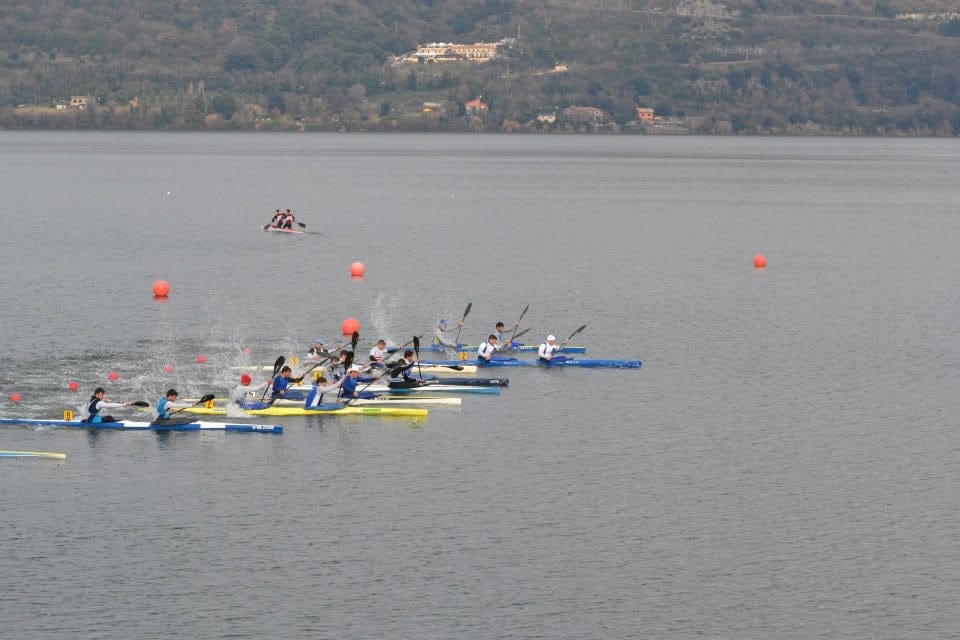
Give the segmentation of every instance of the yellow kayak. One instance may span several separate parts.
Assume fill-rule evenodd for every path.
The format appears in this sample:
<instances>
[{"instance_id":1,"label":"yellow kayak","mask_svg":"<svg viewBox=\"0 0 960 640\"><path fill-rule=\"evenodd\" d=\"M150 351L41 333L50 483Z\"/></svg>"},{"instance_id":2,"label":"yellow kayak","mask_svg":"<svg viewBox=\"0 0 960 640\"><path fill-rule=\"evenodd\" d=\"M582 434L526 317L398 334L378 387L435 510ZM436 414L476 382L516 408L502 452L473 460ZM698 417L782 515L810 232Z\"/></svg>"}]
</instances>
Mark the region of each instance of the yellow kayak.
<instances>
[{"instance_id":1,"label":"yellow kayak","mask_svg":"<svg viewBox=\"0 0 960 640\"><path fill-rule=\"evenodd\" d=\"M0 452L0 457L14 457L18 458L23 457L63 460L67 457L64 453L46 452L18 451L12 451L4 450Z\"/></svg>"},{"instance_id":2,"label":"yellow kayak","mask_svg":"<svg viewBox=\"0 0 960 640\"><path fill-rule=\"evenodd\" d=\"M359 415L382 416L419 417L428 417L428 409L401 407L358 406L350 405L335 409L306 409L301 406L275 406L263 409L243 410L245 416L298 416L321 415ZM191 407L182 410L186 412L207 415L226 415L226 410L222 408Z\"/></svg>"}]
</instances>

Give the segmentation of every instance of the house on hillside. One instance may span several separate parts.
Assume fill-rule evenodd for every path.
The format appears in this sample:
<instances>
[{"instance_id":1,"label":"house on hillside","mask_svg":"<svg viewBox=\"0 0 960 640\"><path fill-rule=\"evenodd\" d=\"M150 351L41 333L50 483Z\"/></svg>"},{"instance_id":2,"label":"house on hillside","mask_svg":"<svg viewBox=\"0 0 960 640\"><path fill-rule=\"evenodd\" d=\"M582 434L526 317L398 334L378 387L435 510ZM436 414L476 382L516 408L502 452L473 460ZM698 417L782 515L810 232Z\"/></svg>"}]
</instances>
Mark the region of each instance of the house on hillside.
<instances>
[{"instance_id":1,"label":"house on hillside","mask_svg":"<svg viewBox=\"0 0 960 640\"><path fill-rule=\"evenodd\" d=\"M95 104L95 98L91 96L79 95L73 95L70 100L70 107L77 109L85 109L89 106Z\"/></svg>"},{"instance_id":2,"label":"house on hillside","mask_svg":"<svg viewBox=\"0 0 960 640\"><path fill-rule=\"evenodd\" d=\"M447 62L469 60L467 61L483 62L500 57L497 50L499 43L482 43L466 44L444 43L440 42L417 46L417 50L408 59L409 61L426 63L431 62Z\"/></svg>"},{"instance_id":3,"label":"house on hillside","mask_svg":"<svg viewBox=\"0 0 960 640\"><path fill-rule=\"evenodd\" d=\"M584 124L599 125L605 120L606 116L605 112L601 109L593 107L577 106L572 106L562 110L563 120L578 124Z\"/></svg>"},{"instance_id":4,"label":"house on hillside","mask_svg":"<svg viewBox=\"0 0 960 640\"><path fill-rule=\"evenodd\" d=\"M651 108L636 107L636 111L637 115L639 121L644 123L649 122L653 122L655 118L655 110Z\"/></svg>"},{"instance_id":5,"label":"house on hillside","mask_svg":"<svg viewBox=\"0 0 960 640\"><path fill-rule=\"evenodd\" d=\"M464 106L468 114L484 114L489 111L488 105L478 98L466 102Z\"/></svg>"}]
</instances>

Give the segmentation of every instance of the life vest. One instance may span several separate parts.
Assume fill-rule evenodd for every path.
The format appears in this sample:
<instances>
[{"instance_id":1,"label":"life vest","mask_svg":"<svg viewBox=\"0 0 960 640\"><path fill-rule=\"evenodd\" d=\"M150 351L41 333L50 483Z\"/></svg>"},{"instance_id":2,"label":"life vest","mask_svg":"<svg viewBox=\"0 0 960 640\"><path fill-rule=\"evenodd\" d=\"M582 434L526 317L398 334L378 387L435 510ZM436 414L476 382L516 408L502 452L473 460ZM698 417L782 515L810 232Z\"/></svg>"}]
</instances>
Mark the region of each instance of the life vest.
<instances>
[{"instance_id":1,"label":"life vest","mask_svg":"<svg viewBox=\"0 0 960 640\"><path fill-rule=\"evenodd\" d=\"M99 401L94 394L90 399L87 406L87 417L82 421L88 423L96 423L101 421L99 414L99 410L96 405L100 402Z\"/></svg>"}]
</instances>

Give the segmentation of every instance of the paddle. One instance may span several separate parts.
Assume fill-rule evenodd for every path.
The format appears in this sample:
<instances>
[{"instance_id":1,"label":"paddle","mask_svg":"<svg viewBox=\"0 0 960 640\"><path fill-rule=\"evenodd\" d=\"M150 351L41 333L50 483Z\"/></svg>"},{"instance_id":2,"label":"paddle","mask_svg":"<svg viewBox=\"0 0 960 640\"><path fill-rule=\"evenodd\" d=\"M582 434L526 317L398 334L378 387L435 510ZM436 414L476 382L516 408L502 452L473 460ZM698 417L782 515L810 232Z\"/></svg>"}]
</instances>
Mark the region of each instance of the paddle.
<instances>
[{"instance_id":1,"label":"paddle","mask_svg":"<svg viewBox=\"0 0 960 640\"><path fill-rule=\"evenodd\" d=\"M419 337L415 336L413 338L413 344L416 358L417 362L418 371L418 375L421 381L423 380L422 372L420 364L419 353L420 342ZM469 303L466 311L469 312L470 306ZM465 311L464 318L466 314Z\"/></svg>"},{"instance_id":2,"label":"paddle","mask_svg":"<svg viewBox=\"0 0 960 640\"><path fill-rule=\"evenodd\" d=\"M465 319L469 313L472 307L472 301L466 307L461 320L459 324L457 333L455 341L456 348L459 348L459 338L462 328L463 323ZM420 344L418 338L415 343L416 345ZM419 360L419 353L418 358Z\"/></svg>"},{"instance_id":3,"label":"paddle","mask_svg":"<svg viewBox=\"0 0 960 640\"><path fill-rule=\"evenodd\" d=\"M302 228L306 229L306 225L303 222L297 221L296 223Z\"/></svg>"},{"instance_id":4,"label":"paddle","mask_svg":"<svg viewBox=\"0 0 960 640\"><path fill-rule=\"evenodd\" d=\"M571 339L585 329L587 325L585 324L584 324L573 332L568 338L563 341L562 345L564 345L568 343L570 339Z\"/></svg>"},{"instance_id":5,"label":"paddle","mask_svg":"<svg viewBox=\"0 0 960 640\"><path fill-rule=\"evenodd\" d=\"M132 406L134 406L144 408L149 407L150 405L151 404L145 401L135 401L135 402L128 403Z\"/></svg>"},{"instance_id":6,"label":"paddle","mask_svg":"<svg viewBox=\"0 0 960 640\"><path fill-rule=\"evenodd\" d=\"M271 381L264 390L260 400L262 404L267 393L271 387L273 381L276 377L283 365L285 360L283 356L279 356L275 363L272 374L270 379Z\"/></svg>"},{"instance_id":7,"label":"paddle","mask_svg":"<svg viewBox=\"0 0 960 640\"><path fill-rule=\"evenodd\" d=\"M215 399L215 394L206 394L198 400L191 405L191 407L195 407L199 405L204 404L211 401ZM170 410L169 415L171 415L184 411L188 407Z\"/></svg>"},{"instance_id":8,"label":"paddle","mask_svg":"<svg viewBox=\"0 0 960 640\"><path fill-rule=\"evenodd\" d=\"M512 337L511 342L517 338L521 337L530 331L530 328L528 328L521 331L514 336Z\"/></svg>"},{"instance_id":9,"label":"paddle","mask_svg":"<svg viewBox=\"0 0 960 640\"><path fill-rule=\"evenodd\" d=\"M515 340L517 331L523 318L529 309L529 303L525 308L520 315L518 320L514 327L510 338L507 342L508 345L512 343Z\"/></svg>"}]
</instances>

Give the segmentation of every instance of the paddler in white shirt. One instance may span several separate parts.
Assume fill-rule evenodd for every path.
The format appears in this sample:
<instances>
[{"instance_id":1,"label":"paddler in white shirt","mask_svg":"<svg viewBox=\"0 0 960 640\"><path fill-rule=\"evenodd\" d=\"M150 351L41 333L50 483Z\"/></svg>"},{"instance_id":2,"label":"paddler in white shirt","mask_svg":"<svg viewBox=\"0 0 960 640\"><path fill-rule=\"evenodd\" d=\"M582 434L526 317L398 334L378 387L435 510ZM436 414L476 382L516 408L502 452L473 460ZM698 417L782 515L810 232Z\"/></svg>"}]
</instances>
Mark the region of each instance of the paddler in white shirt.
<instances>
[{"instance_id":1,"label":"paddler in white shirt","mask_svg":"<svg viewBox=\"0 0 960 640\"><path fill-rule=\"evenodd\" d=\"M229 400L244 408L247 408L247 402L246 401L248 394L259 392L267 388L271 382L263 381L255 385L252 382L252 377L248 374L243 374L240 379L240 383L229 393Z\"/></svg>"},{"instance_id":2,"label":"paddler in white shirt","mask_svg":"<svg viewBox=\"0 0 960 640\"><path fill-rule=\"evenodd\" d=\"M369 357L370 365L376 367L380 367L383 365L384 359L387 356L386 343L385 339L379 339L375 347L370 350Z\"/></svg>"},{"instance_id":3,"label":"paddler in white shirt","mask_svg":"<svg viewBox=\"0 0 960 640\"><path fill-rule=\"evenodd\" d=\"M321 361L325 359L325 354L327 354L327 349L326 349L322 338L317 338L313 346L308 351L308 358L313 361Z\"/></svg>"},{"instance_id":4,"label":"paddler in white shirt","mask_svg":"<svg viewBox=\"0 0 960 640\"><path fill-rule=\"evenodd\" d=\"M484 366L490 361L495 353L503 348L502 346L497 344L497 335L491 333L485 343L481 344L478 348L477 355L478 366Z\"/></svg>"},{"instance_id":5,"label":"paddler in white shirt","mask_svg":"<svg viewBox=\"0 0 960 640\"><path fill-rule=\"evenodd\" d=\"M322 375L317 378L316 382L312 387L305 400L304 409L315 409L322 404L324 394L329 392L338 391L343 384L345 377L334 383L329 384L326 378Z\"/></svg>"},{"instance_id":6,"label":"paddler in white shirt","mask_svg":"<svg viewBox=\"0 0 960 640\"><path fill-rule=\"evenodd\" d=\"M552 361L562 362L569 359L562 355L554 355L561 351L567 343L566 339L559 345L556 344L556 339L554 335L548 335L545 342L541 343L538 352L539 361L546 364Z\"/></svg>"}]
</instances>

